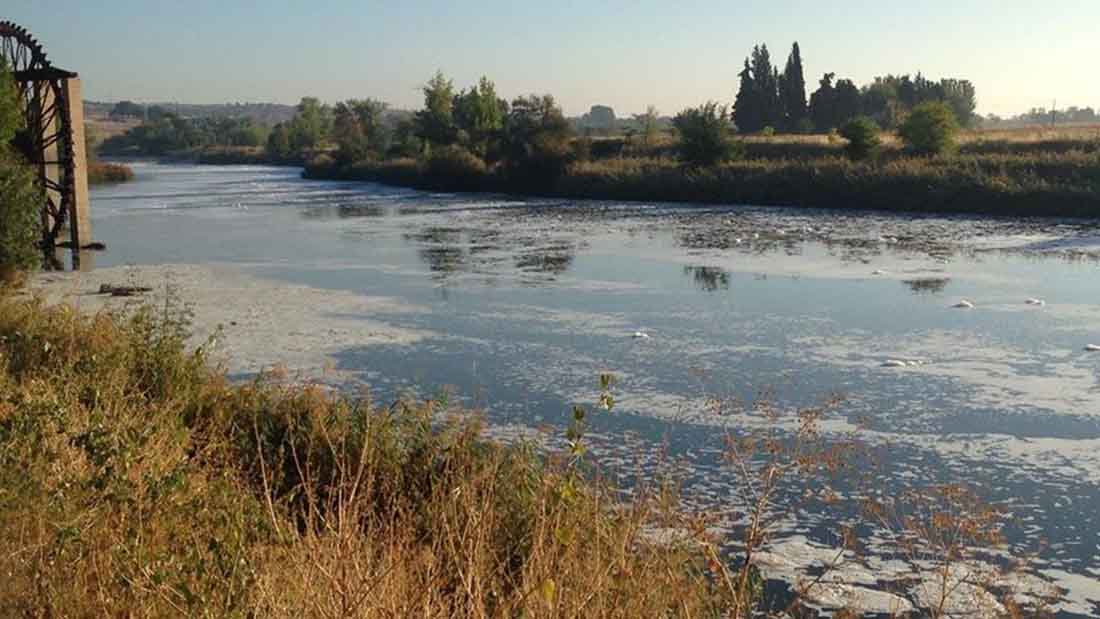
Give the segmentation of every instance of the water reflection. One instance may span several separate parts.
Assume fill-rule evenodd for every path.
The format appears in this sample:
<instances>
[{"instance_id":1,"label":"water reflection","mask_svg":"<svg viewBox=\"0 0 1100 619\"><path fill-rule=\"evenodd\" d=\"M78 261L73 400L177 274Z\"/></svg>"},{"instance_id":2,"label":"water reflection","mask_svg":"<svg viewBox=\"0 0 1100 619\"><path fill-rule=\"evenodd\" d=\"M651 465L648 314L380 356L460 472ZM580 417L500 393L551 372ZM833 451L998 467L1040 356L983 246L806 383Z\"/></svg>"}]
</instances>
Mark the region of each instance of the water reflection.
<instances>
[{"instance_id":1,"label":"water reflection","mask_svg":"<svg viewBox=\"0 0 1100 619\"><path fill-rule=\"evenodd\" d=\"M715 292L719 290L728 290L730 283L730 274L723 269L717 267L705 266L685 266L683 270L685 275L690 275L698 288L706 292Z\"/></svg>"},{"instance_id":2,"label":"water reflection","mask_svg":"<svg viewBox=\"0 0 1100 619\"><path fill-rule=\"evenodd\" d=\"M573 263L576 248L574 244L566 242L558 242L519 254L515 258L515 264L516 268L526 272L531 272L553 276L558 276L567 272Z\"/></svg>"},{"instance_id":3,"label":"water reflection","mask_svg":"<svg viewBox=\"0 0 1100 619\"><path fill-rule=\"evenodd\" d=\"M497 229L463 228L448 226L428 226L416 231L404 233L403 239L419 246L417 254L439 280L458 273L496 273L500 264L511 262L524 284L551 281L567 272L573 265L578 248L576 242L560 239L547 241L537 237L519 234L505 236Z\"/></svg>"},{"instance_id":4,"label":"water reflection","mask_svg":"<svg viewBox=\"0 0 1100 619\"><path fill-rule=\"evenodd\" d=\"M942 293L951 280L947 277L938 278L932 277L918 278L907 280L903 280L902 284L906 286L915 294L935 294Z\"/></svg>"}]
</instances>

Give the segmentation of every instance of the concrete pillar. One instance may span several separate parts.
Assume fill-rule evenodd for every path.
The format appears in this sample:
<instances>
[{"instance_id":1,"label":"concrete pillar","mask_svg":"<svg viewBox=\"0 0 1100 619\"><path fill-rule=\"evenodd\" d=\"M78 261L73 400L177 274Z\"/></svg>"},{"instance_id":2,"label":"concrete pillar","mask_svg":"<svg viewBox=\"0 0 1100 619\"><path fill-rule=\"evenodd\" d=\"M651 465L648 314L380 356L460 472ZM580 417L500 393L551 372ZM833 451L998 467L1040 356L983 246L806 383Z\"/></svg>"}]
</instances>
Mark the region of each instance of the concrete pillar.
<instances>
[{"instance_id":1,"label":"concrete pillar","mask_svg":"<svg viewBox=\"0 0 1100 619\"><path fill-rule=\"evenodd\" d=\"M88 166L86 147L81 80L75 77L63 80L63 84L72 134L74 164L73 193L71 207L68 217L73 256L73 269L86 270L91 268L90 252L81 251L82 247L92 242L90 214L90 205L87 174Z\"/></svg>"}]
</instances>

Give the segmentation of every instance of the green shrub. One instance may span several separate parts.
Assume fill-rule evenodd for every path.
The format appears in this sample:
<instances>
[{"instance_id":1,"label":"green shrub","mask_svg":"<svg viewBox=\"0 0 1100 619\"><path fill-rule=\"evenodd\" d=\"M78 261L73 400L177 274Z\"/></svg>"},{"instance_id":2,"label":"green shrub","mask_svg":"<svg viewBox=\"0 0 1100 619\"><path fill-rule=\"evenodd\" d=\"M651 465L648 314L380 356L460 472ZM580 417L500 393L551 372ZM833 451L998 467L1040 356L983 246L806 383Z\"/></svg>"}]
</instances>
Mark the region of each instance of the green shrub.
<instances>
[{"instance_id":1,"label":"green shrub","mask_svg":"<svg viewBox=\"0 0 1100 619\"><path fill-rule=\"evenodd\" d=\"M16 151L9 145L24 126L19 108L19 101L12 74L3 58L0 58L0 271L6 272L33 269L40 265L41 259L37 248L40 237L39 211L41 200L32 169Z\"/></svg>"},{"instance_id":2,"label":"green shrub","mask_svg":"<svg viewBox=\"0 0 1100 619\"><path fill-rule=\"evenodd\" d=\"M860 116L850 121L840 129L839 134L848 141L845 150L849 157L854 160L860 160L867 159L876 155L882 145L879 135L880 128L873 120L865 116Z\"/></svg>"},{"instance_id":3,"label":"green shrub","mask_svg":"<svg viewBox=\"0 0 1100 619\"><path fill-rule=\"evenodd\" d=\"M475 190L482 186L484 179L488 172L486 164L479 157L462 147L453 145L434 148L425 163L425 171L429 179L445 184L452 189L459 190L466 189Z\"/></svg>"},{"instance_id":4,"label":"green shrub","mask_svg":"<svg viewBox=\"0 0 1100 619\"><path fill-rule=\"evenodd\" d=\"M693 166L711 166L733 158L737 151L735 144L730 138L730 120L727 108L711 101L696 108L681 111L672 122L680 134L680 159Z\"/></svg>"},{"instance_id":5,"label":"green shrub","mask_svg":"<svg viewBox=\"0 0 1100 619\"><path fill-rule=\"evenodd\" d=\"M40 196L32 168L25 164L20 156L0 146L0 270L32 270L41 265L41 255L38 248L41 233L40 226Z\"/></svg>"},{"instance_id":6,"label":"green shrub","mask_svg":"<svg viewBox=\"0 0 1100 619\"><path fill-rule=\"evenodd\" d=\"M900 128L898 132L909 148L921 155L936 155L951 152L955 148L959 125L954 113L948 104L937 101L929 101L916 106Z\"/></svg>"}]
</instances>

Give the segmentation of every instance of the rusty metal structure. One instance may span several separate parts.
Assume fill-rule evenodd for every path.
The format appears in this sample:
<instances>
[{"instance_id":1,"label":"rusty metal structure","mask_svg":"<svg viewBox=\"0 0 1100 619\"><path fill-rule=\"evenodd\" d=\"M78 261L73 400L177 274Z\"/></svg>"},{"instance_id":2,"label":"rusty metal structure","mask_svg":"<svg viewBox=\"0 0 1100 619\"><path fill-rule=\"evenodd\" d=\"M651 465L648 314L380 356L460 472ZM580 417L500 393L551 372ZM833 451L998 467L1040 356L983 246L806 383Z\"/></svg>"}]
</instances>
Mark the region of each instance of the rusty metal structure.
<instances>
[{"instance_id":1,"label":"rusty metal structure","mask_svg":"<svg viewBox=\"0 0 1100 619\"><path fill-rule=\"evenodd\" d=\"M25 132L18 140L18 146L36 170L43 195L42 216L42 248L47 268L64 269L60 251L67 248L72 251L72 269L89 268L90 260L85 250L91 245L87 176L81 84L77 74L52 66L39 42L25 29L11 22L0 20L0 57L4 58L13 72L25 120Z\"/></svg>"}]
</instances>

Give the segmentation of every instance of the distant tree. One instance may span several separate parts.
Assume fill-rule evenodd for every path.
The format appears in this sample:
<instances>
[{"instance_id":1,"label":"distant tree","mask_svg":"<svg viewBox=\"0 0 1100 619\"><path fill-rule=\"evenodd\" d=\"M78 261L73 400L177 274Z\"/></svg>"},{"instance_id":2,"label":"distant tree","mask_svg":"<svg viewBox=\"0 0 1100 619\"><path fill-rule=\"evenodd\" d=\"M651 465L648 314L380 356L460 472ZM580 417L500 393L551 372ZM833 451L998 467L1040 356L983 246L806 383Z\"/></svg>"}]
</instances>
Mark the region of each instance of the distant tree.
<instances>
[{"instance_id":1,"label":"distant tree","mask_svg":"<svg viewBox=\"0 0 1100 619\"><path fill-rule=\"evenodd\" d=\"M672 121L680 136L680 157L686 164L698 166L710 166L731 159L736 152L735 145L730 138L730 118L725 106L720 106L714 102L709 102L698 107L683 110Z\"/></svg>"},{"instance_id":2,"label":"distant tree","mask_svg":"<svg viewBox=\"0 0 1100 619\"><path fill-rule=\"evenodd\" d=\"M588 113L584 114L581 119L581 126L587 129L594 129L606 132L609 132L615 129L617 124L617 119L613 108L605 105L593 105Z\"/></svg>"},{"instance_id":3,"label":"distant tree","mask_svg":"<svg viewBox=\"0 0 1100 619\"><path fill-rule=\"evenodd\" d=\"M951 107L954 114L963 127L969 127L974 119L976 106L976 91L972 83L967 80L951 79L944 78L940 81L939 88L942 93L944 101Z\"/></svg>"},{"instance_id":4,"label":"distant tree","mask_svg":"<svg viewBox=\"0 0 1100 619\"><path fill-rule=\"evenodd\" d=\"M353 99L339 103L334 107L332 134L338 148L336 158L342 162L355 162L373 157L385 151L385 134L382 118L386 108L386 103L371 99L359 100Z\"/></svg>"},{"instance_id":5,"label":"distant tree","mask_svg":"<svg viewBox=\"0 0 1100 619\"><path fill-rule=\"evenodd\" d=\"M640 114L635 114L633 118L638 125L643 137L643 144L648 146L656 137L658 130L659 113L655 106L649 105L644 113Z\"/></svg>"},{"instance_id":6,"label":"distant tree","mask_svg":"<svg viewBox=\"0 0 1100 619\"><path fill-rule=\"evenodd\" d=\"M390 145L385 154L390 157L414 157L422 151L421 143L416 134L416 126L413 118L406 118L398 121L393 127L390 141Z\"/></svg>"},{"instance_id":7,"label":"distant tree","mask_svg":"<svg viewBox=\"0 0 1100 619\"><path fill-rule=\"evenodd\" d=\"M288 160L292 158L294 154L290 139L290 131L285 123L277 123L272 129L268 137L265 150L268 155L278 160Z\"/></svg>"},{"instance_id":8,"label":"distant tree","mask_svg":"<svg viewBox=\"0 0 1100 619\"><path fill-rule=\"evenodd\" d=\"M769 126L773 127L781 125L784 119L784 114L779 92L779 73L772 65L769 52L766 45L756 45L753 50L750 58L746 60L744 69L740 75L741 83L734 107L734 120L739 131L743 133L755 133Z\"/></svg>"},{"instance_id":9,"label":"distant tree","mask_svg":"<svg viewBox=\"0 0 1100 619\"><path fill-rule=\"evenodd\" d=\"M872 118L881 127L893 129L897 127L904 118L905 110L898 98L898 92L897 85L891 76L884 77L876 77L873 83L861 88L861 96L863 113Z\"/></svg>"},{"instance_id":10,"label":"distant tree","mask_svg":"<svg viewBox=\"0 0 1100 619\"><path fill-rule=\"evenodd\" d=\"M861 103L861 92L851 79L839 79L835 87L835 102L833 127L839 127L862 114Z\"/></svg>"},{"instance_id":11,"label":"distant tree","mask_svg":"<svg viewBox=\"0 0 1100 619\"><path fill-rule=\"evenodd\" d=\"M879 136L880 128L871 118L864 116L859 116L847 122L840 129L839 134L848 141L845 150L849 157L855 160L862 160L875 156L882 144Z\"/></svg>"},{"instance_id":12,"label":"distant tree","mask_svg":"<svg viewBox=\"0 0 1100 619\"><path fill-rule=\"evenodd\" d=\"M312 97L306 97L301 100L296 109L296 114L289 126L289 137L292 150L299 154L318 147L328 138L331 127L331 110L317 99Z\"/></svg>"},{"instance_id":13,"label":"distant tree","mask_svg":"<svg viewBox=\"0 0 1100 619\"><path fill-rule=\"evenodd\" d=\"M951 107L942 101L928 101L915 107L907 119L901 126L898 132L908 147L920 154L933 155L950 152L955 146L955 141L959 126Z\"/></svg>"},{"instance_id":14,"label":"distant tree","mask_svg":"<svg viewBox=\"0 0 1100 619\"><path fill-rule=\"evenodd\" d=\"M507 105L497 97L494 82L483 76L477 85L455 96L453 110L454 122L459 133L460 141L464 143L470 151L482 158L486 157L492 143L499 138L507 111Z\"/></svg>"},{"instance_id":15,"label":"distant tree","mask_svg":"<svg viewBox=\"0 0 1100 619\"><path fill-rule=\"evenodd\" d=\"M763 113L760 100L756 92L756 86L749 60L745 58L743 70L739 73L740 85L735 99L733 116L738 132L747 133L758 131L764 127Z\"/></svg>"},{"instance_id":16,"label":"distant tree","mask_svg":"<svg viewBox=\"0 0 1100 619\"><path fill-rule=\"evenodd\" d=\"M158 121L172 114L163 106L155 105L147 108L146 113L145 111L146 120L151 121Z\"/></svg>"},{"instance_id":17,"label":"distant tree","mask_svg":"<svg viewBox=\"0 0 1100 619\"><path fill-rule=\"evenodd\" d=\"M506 126L505 152L506 164L510 180L521 185L538 187L551 185L565 170L573 154L570 144L572 133L571 126L551 95L518 97L512 102Z\"/></svg>"},{"instance_id":18,"label":"distant tree","mask_svg":"<svg viewBox=\"0 0 1100 619\"><path fill-rule=\"evenodd\" d=\"M837 126L836 99L836 91L832 83L836 73L825 73L819 83L819 88L810 96L809 113L815 127L819 132L827 132Z\"/></svg>"},{"instance_id":19,"label":"distant tree","mask_svg":"<svg viewBox=\"0 0 1100 619\"><path fill-rule=\"evenodd\" d=\"M779 79L779 92L783 113L783 128L788 131L797 132L803 125L808 113L807 106L804 74L799 45L796 41L793 45L784 70Z\"/></svg>"},{"instance_id":20,"label":"distant tree","mask_svg":"<svg viewBox=\"0 0 1100 619\"><path fill-rule=\"evenodd\" d=\"M128 100L117 102L109 114L113 118L121 118L126 117L143 118L145 113L145 107L141 105Z\"/></svg>"},{"instance_id":21,"label":"distant tree","mask_svg":"<svg viewBox=\"0 0 1100 619\"><path fill-rule=\"evenodd\" d=\"M455 91L453 82L445 77L441 71L437 72L422 89L424 96L424 108L415 114L415 120L417 136L429 147L454 144L458 138L458 133L454 118L454 107Z\"/></svg>"}]
</instances>

